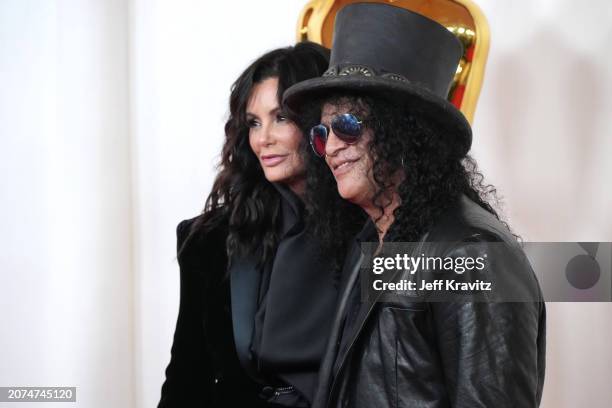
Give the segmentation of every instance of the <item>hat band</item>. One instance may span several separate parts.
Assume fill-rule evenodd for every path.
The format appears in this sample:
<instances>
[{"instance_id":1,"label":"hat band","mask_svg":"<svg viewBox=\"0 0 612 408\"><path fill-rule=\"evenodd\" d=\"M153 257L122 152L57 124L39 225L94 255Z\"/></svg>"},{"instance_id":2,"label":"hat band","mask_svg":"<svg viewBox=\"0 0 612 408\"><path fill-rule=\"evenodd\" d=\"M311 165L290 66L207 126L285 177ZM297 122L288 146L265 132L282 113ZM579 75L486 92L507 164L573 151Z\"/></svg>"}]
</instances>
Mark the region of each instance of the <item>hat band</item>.
<instances>
[{"instance_id":1,"label":"hat band","mask_svg":"<svg viewBox=\"0 0 612 408\"><path fill-rule=\"evenodd\" d=\"M323 75L323 77L344 76L350 76L357 75L367 77L379 77L396 81L405 82L409 82L407 78L399 74L386 72L379 72L375 69L365 65L355 64L341 66L337 65L329 68Z\"/></svg>"}]
</instances>

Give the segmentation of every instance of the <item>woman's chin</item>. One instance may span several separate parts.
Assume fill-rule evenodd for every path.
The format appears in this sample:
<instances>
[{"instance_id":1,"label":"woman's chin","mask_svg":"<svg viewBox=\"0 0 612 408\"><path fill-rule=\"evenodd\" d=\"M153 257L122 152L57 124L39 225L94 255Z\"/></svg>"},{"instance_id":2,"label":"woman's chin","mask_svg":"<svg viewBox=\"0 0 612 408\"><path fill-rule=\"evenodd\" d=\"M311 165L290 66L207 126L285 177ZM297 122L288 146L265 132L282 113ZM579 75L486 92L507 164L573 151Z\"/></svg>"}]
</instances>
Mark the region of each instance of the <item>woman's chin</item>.
<instances>
[{"instance_id":1,"label":"woman's chin","mask_svg":"<svg viewBox=\"0 0 612 408\"><path fill-rule=\"evenodd\" d=\"M299 171L294 174L280 173L282 174L266 173L265 176L266 180L272 183L276 183L281 184L289 188L297 194L300 195L302 194L305 188L305 175Z\"/></svg>"},{"instance_id":2,"label":"woman's chin","mask_svg":"<svg viewBox=\"0 0 612 408\"><path fill-rule=\"evenodd\" d=\"M274 183L286 184L292 177L287 171L282 171L286 169L273 169L264 171L264 175L267 181Z\"/></svg>"}]
</instances>

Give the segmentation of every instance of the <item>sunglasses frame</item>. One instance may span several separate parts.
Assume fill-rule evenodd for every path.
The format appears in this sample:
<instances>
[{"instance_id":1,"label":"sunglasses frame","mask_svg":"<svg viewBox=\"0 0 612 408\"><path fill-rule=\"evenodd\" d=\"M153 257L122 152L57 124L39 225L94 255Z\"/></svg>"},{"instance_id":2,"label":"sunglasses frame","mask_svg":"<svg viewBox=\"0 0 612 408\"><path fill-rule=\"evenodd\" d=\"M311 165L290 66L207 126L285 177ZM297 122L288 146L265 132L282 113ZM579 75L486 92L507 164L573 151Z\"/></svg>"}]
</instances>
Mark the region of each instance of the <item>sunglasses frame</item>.
<instances>
[{"instance_id":1,"label":"sunglasses frame","mask_svg":"<svg viewBox=\"0 0 612 408\"><path fill-rule=\"evenodd\" d=\"M315 129L325 129L325 135L323 139L326 145L330 132L330 127L338 138L349 145L357 143L363 133L363 121L361 120L355 115L351 113L336 114L332 119L329 126L325 125L321 123L312 127L309 133L309 140L311 148L318 157L324 157L325 153L320 154L315 147L314 139L315 139L314 133ZM358 134L354 136L337 130L338 126L337 124L339 119L349 117L355 120L356 124L359 125Z\"/></svg>"}]
</instances>

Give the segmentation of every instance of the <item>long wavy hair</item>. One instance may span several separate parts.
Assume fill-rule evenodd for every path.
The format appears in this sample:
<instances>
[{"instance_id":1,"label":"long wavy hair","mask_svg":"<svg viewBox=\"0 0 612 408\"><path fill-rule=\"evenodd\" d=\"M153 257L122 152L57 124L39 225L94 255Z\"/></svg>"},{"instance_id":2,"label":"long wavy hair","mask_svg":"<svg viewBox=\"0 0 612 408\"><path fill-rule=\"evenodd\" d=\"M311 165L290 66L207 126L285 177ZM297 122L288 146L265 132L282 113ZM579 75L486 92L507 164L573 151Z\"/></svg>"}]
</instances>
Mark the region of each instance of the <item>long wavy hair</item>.
<instances>
[{"instance_id":1,"label":"long wavy hair","mask_svg":"<svg viewBox=\"0 0 612 408\"><path fill-rule=\"evenodd\" d=\"M391 201L390 192L395 188L402 204L394 210L394 221L385 238L394 241L416 242L433 224L438 217L464 194L494 216L501 219L496 209L500 204L495 187L485 182L476 162L471 156L458 154L451 144L455 136L426 118L426 113L413 106L407 106L371 96L343 92L329 95L324 99L312 100L305 109L305 116L313 118L321 115L321 107L326 103L344 107L362 119L365 125L372 130L373 138L366 148L373 159L372 174L377 188L372 203L382 211ZM334 237L333 225L327 225L324 216L327 211L320 195L307 196L315 191L322 171L319 165L312 160L307 162L307 194L306 201L310 203L314 219L319 219L323 221L317 228L326 230L325 237ZM393 184L399 169L406 175L399 186Z\"/></svg>"},{"instance_id":2,"label":"long wavy hair","mask_svg":"<svg viewBox=\"0 0 612 408\"><path fill-rule=\"evenodd\" d=\"M258 254L259 265L273 257L277 244L277 232L280 213L280 195L271 183L267 181L258 159L251 149L249 142L249 129L246 113L247 102L255 85L269 78L278 78L278 101L280 107L284 91L293 84L315 77L321 76L328 66L329 50L315 43L303 42L292 46L271 51L265 54L252 63L239 77L232 86L229 104L229 117L225 125L225 142L223 146L217 175L200 217L194 223L190 232L192 235L218 228L227 228L226 248L228 257ZM300 118L289 116L302 130L305 126ZM345 205L338 196L331 204ZM305 139L301 146L302 154L307 144Z\"/></svg>"}]
</instances>

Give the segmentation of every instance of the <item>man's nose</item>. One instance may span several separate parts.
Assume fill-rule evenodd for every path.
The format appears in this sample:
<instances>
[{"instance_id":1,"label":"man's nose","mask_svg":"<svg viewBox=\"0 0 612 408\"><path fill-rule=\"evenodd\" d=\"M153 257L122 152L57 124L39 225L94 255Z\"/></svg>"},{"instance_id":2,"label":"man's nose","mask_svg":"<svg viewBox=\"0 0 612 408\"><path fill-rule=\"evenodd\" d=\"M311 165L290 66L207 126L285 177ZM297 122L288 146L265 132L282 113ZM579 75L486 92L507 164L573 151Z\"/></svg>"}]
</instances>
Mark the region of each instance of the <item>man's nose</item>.
<instances>
[{"instance_id":1,"label":"man's nose","mask_svg":"<svg viewBox=\"0 0 612 408\"><path fill-rule=\"evenodd\" d=\"M341 150L348 146L346 142L343 141L330 129L326 143L325 148L325 152L327 156L334 156Z\"/></svg>"}]
</instances>

